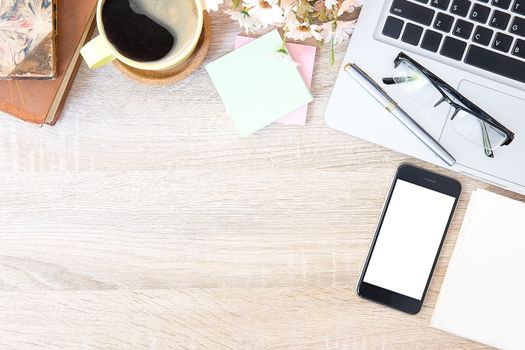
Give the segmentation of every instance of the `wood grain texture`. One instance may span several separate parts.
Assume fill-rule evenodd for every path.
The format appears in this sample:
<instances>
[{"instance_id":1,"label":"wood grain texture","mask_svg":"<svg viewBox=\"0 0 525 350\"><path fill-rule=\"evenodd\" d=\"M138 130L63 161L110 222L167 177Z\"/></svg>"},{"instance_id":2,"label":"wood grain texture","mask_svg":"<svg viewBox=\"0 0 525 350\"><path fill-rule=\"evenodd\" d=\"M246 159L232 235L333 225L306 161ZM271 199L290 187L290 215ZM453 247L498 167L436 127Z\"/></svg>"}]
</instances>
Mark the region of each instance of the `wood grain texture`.
<instances>
[{"instance_id":1,"label":"wood grain texture","mask_svg":"<svg viewBox=\"0 0 525 350\"><path fill-rule=\"evenodd\" d=\"M337 63L330 67L326 49L318 54L312 86L314 97L306 127L272 125L246 140L239 138L203 68L178 85L163 87L142 86L130 81L110 66L92 72L82 65L61 120L54 128L36 128L5 116L0 122L0 347L14 349L40 348L259 349L480 349L484 346L428 327L430 318L471 191L477 186L523 200L522 196L512 194L331 130L324 125L323 114L345 47L337 49ZM458 178L465 188L421 314L410 316L358 299L353 290L396 165L405 160ZM212 14L213 37L207 63L230 51L239 28L223 14Z\"/></svg>"}]
</instances>

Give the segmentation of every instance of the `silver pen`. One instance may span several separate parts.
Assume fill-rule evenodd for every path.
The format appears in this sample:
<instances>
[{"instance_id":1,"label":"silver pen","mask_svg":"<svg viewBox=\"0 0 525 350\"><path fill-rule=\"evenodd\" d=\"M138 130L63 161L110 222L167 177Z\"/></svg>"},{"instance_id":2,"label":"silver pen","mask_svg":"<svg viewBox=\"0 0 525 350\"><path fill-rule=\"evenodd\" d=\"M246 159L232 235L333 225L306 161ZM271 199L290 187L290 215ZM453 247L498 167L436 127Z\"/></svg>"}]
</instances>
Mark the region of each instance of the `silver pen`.
<instances>
[{"instance_id":1,"label":"silver pen","mask_svg":"<svg viewBox=\"0 0 525 350\"><path fill-rule=\"evenodd\" d=\"M384 107L388 111L394 116L408 129L431 150L446 163L450 166L454 165L456 161L448 152L445 148L441 145L426 131L402 109L397 104L380 86L361 69L357 65L350 63L345 65L344 70L360 85Z\"/></svg>"}]
</instances>

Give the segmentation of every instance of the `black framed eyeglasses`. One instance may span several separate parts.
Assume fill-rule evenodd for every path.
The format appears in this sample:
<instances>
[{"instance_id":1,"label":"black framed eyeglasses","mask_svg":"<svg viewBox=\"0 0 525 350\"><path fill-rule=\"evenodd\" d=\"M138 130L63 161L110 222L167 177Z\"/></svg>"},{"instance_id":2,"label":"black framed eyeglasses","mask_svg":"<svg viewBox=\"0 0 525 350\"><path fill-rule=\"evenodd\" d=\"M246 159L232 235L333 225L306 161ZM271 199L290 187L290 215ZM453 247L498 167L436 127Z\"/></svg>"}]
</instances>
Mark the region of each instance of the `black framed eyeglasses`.
<instances>
[{"instance_id":1,"label":"black framed eyeglasses","mask_svg":"<svg viewBox=\"0 0 525 350\"><path fill-rule=\"evenodd\" d=\"M436 107L446 101L454 110L451 116L452 126L460 135L468 141L483 148L487 157L494 157L494 150L502 146L510 145L514 138L514 133L500 123L437 76L401 51L394 61L394 71L392 77L383 78L383 82L388 85L397 84L417 101L425 107L431 106Z\"/></svg>"}]
</instances>

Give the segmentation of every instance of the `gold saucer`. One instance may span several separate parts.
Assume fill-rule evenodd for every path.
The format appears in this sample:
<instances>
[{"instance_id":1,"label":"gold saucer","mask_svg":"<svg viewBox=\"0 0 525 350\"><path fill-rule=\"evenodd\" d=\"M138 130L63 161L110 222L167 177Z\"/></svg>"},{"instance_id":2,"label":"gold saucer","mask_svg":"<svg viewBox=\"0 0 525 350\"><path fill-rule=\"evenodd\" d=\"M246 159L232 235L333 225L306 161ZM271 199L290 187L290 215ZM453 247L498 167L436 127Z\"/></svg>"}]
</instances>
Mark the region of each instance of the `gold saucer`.
<instances>
[{"instance_id":1,"label":"gold saucer","mask_svg":"<svg viewBox=\"0 0 525 350\"><path fill-rule=\"evenodd\" d=\"M211 40L211 23L208 12L204 12L203 25L203 29L200 38L194 51L191 56L187 58L184 62L168 70L158 71L142 70L131 67L117 60L112 61L116 68L129 78L140 83L148 85L162 85L173 84L182 80L189 76L193 72L201 65L208 51Z\"/></svg>"}]
</instances>

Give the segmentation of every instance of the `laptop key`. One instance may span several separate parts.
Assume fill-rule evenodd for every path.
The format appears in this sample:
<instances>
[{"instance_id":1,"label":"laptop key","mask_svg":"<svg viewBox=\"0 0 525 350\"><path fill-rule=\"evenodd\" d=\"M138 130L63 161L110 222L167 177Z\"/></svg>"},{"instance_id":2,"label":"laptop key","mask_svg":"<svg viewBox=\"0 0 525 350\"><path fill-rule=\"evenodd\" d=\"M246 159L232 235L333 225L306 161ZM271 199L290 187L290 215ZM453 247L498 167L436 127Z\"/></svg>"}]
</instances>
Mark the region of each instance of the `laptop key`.
<instances>
[{"instance_id":1,"label":"laptop key","mask_svg":"<svg viewBox=\"0 0 525 350\"><path fill-rule=\"evenodd\" d=\"M450 9L450 12L457 15L464 17L467 15L471 4L471 2L467 0L454 0Z\"/></svg>"},{"instance_id":2,"label":"laptop key","mask_svg":"<svg viewBox=\"0 0 525 350\"><path fill-rule=\"evenodd\" d=\"M431 9L409 1L405 0L394 0L390 9L391 13L403 18L428 26L432 23L432 21L435 11Z\"/></svg>"},{"instance_id":3,"label":"laptop key","mask_svg":"<svg viewBox=\"0 0 525 350\"><path fill-rule=\"evenodd\" d=\"M447 10L448 7L450 3L450 0L431 0L430 5L439 9L443 10Z\"/></svg>"},{"instance_id":4,"label":"laptop key","mask_svg":"<svg viewBox=\"0 0 525 350\"><path fill-rule=\"evenodd\" d=\"M421 3L426 4L428 3L428 0L416 0L416 1Z\"/></svg>"},{"instance_id":5,"label":"laptop key","mask_svg":"<svg viewBox=\"0 0 525 350\"><path fill-rule=\"evenodd\" d=\"M474 42L487 46L490 42L493 34L493 30L490 29L485 27L479 26L477 26L473 36L472 39Z\"/></svg>"},{"instance_id":6,"label":"laptop key","mask_svg":"<svg viewBox=\"0 0 525 350\"><path fill-rule=\"evenodd\" d=\"M514 55L523 59L525 59L525 41L521 39L517 39L516 43L514 47L511 52Z\"/></svg>"},{"instance_id":7,"label":"laptop key","mask_svg":"<svg viewBox=\"0 0 525 350\"><path fill-rule=\"evenodd\" d=\"M398 39L401 33L404 23L402 20L391 16L388 16L385 22L382 32L383 35L396 39Z\"/></svg>"},{"instance_id":8,"label":"laptop key","mask_svg":"<svg viewBox=\"0 0 525 350\"><path fill-rule=\"evenodd\" d=\"M474 4L474 5L471 12L469 17L470 19L480 23L481 23L485 24L489 16L491 10L489 7L479 4Z\"/></svg>"},{"instance_id":9,"label":"laptop key","mask_svg":"<svg viewBox=\"0 0 525 350\"><path fill-rule=\"evenodd\" d=\"M511 8L512 12L514 12L525 16L525 0L515 0Z\"/></svg>"},{"instance_id":10,"label":"laptop key","mask_svg":"<svg viewBox=\"0 0 525 350\"><path fill-rule=\"evenodd\" d=\"M452 16L439 12L436 17L433 26L434 28L447 33L449 32L452 26L454 19Z\"/></svg>"},{"instance_id":11,"label":"laptop key","mask_svg":"<svg viewBox=\"0 0 525 350\"><path fill-rule=\"evenodd\" d=\"M465 63L484 70L518 81L525 83L525 62L475 45L470 45L465 58Z\"/></svg>"},{"instance_id":12,"label":"laptop key","mask_svg":"<svg viewBox=\"0 0 525 350\"><path fill-rule=\"evenodd\" d=\"M464 39L468 39L470 36L472 32L474 25L470 22L465 21L460 19L459 18L456 22L453 32L453 35L460 37Z\"/></svg>"},{"instance_id":13,"label":"laptop key","mask_svg":"<svg viewBox=\"0 0 525 350\"><path fill-rule=\"evenodd\" d=\"M440 52L441 55L451 58L458 61L462 59L464 52L466 48L466 42L447 36L444 40Z\"/></svg>"},{"instance_id":14,"label":"laptop key","mask_svg":"<svg viewBox=\"0 0 525 350\"><path fill-rule=\"evenodd\" d=\"M497 33L493 42L492 47L493 48L502 52L508 52L511 46L513 39L514 38L510 36L502 33Z\"/></svg>"},{"instance_id":15,"label":"laptop key","mask_svg":"<svg viewBox=\"0 0 525 350\"><path fill-rule=\"evenodd\" d=\"M495 10L489 22L489 25L493 27L501 30L505 30L506 29L511 16L508 14L504 12L497 10Z\"/></svg>"},{"instance_id":16,"label":"laptop key","mask_svg":"<svg viewBox=\"0 0 525 350\"><path fill-rule=\"evenodd\" d=\"M427 29L423 37L421 44L421 48L433 52L437 52L442 39L443 35L439 33L429 29Z\"/></svg>"},{"instance_id":17,"label":"laptop key","mask_svg":"<svg viewBox=\"0 0 525 350\"><path fill-rule=\"evenodd\" d=\"M514 19L509 29L510 32L514 34L516 34L520 36L525 36L525 19L521 17L514 17Z\"/></svg>"},{"instance_id":18,"label":"laptop key","mask_svg":"<svg viewBox=\"0 0 525 350\"><path fill-rule=\"evenodd\" d=\"M417 46L419 43L423 30L423 28L414 24L410 23L406 24L405 29L401 38L402 41L412 45Z\"/></svg>"},{"instance_id":19,"label":"laptop key","mask_svg":"<svg viewBox=\"0 0 525 350\"><path fill-rule=\"evenodd\" d=\"M508 9L510 7L511 1L512 0L492 0L491 3L493 6L504 9Z\"/></svg>"}]
</instances>

